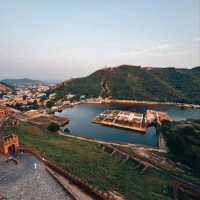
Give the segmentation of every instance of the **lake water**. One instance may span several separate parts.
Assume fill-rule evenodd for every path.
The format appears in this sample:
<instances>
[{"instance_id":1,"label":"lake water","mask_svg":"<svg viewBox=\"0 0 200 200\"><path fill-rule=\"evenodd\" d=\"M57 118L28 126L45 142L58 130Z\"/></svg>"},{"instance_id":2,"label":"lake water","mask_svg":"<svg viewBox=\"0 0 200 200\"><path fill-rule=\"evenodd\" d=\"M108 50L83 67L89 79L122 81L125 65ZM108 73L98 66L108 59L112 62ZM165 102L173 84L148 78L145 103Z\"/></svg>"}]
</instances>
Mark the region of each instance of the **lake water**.
<instances>
[{"instance_id":1,"label":"lake water","mask_svg":"<svg viewBox=\"0 0 200 200\"><path fill-rule=\"evenodd\" d=\"M123 105L115 104L111 105L105 104L82 104L77 106L63 110L61 113L56 113L56 115L61 116L65 116L70 119L70 123L63 128L68 128L69 132L74 135L85 137L98 139L99 140L116 142L121 143L126 143L141 144L154 147L157 146L156 131L154 127L149 127L146 134L138 133L138 132L121 129L115 128L110 127L97 124L91 123L91 120L106 109L114 109L127 110L136 112L141 113L145 113L147 109L153 109L168 112L172 119L177 121L187 119L187 118L200 119L200 109L182 109L175 106L157 105L152 106L140 105Z\"/></svg>"}]
</instances>

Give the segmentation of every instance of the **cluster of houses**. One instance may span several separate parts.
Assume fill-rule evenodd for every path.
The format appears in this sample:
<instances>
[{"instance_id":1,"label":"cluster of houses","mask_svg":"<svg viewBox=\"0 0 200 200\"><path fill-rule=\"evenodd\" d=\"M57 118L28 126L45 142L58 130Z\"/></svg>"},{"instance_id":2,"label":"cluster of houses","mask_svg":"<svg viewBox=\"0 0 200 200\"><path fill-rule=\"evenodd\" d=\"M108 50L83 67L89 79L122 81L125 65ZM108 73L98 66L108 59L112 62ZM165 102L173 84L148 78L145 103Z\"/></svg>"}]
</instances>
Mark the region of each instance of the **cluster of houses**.
<instances>
[{"instance_id":1,"label":"cluster of houses","mask_svg":"<svg viewBox=\"0 0 200 200\"><path fill-rule=\"evenodd\" d=\"M9 105L7 106L15 107L22 110L26 110L33 109L37 106L46 105L46 104L49 99L49 98L53 98L53 96L48 97L48 91L54 87L54 85L50 84L47 84L43 85L39 85L35 86L18 88L14 91L10 91L1 95L0 99L1 103L1 105Z\"/></svg>"},{"instance_id":2,"label":"cluster of houses","mask_svg":"<svg viewBox=\"0 0 200 200\"><path fill-rule=\"evenodd\" d=\"M55 112L60 110L65 107L72 106L73 106L74 102L85 99L85 97L83 94L80 98L75 95L70 93L66 94L64 98L61 100L55 103L56 95L58 94L52 92L56 85L54 84L37 84L39 85L29 86L24 87L26 86L16 88L15 91L9 91L5 93L5 92L0 95L0 105L3 105L11 107L21 111L26 112L31 110L35 110L47 108L51 108L51 112Z\"/></svg>"}]
</instances>

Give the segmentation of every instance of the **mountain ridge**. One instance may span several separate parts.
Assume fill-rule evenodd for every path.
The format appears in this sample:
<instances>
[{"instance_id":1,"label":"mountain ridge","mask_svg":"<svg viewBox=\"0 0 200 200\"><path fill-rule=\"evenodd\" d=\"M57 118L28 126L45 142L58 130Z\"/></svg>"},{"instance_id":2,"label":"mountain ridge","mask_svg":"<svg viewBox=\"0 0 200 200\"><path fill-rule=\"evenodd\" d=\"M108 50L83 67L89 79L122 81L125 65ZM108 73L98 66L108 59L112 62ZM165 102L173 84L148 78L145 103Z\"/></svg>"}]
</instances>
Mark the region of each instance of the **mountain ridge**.
<instances>
[{"instance_id":1,"label":"mountain ridge","mask_svg":"<svg viewBox=\"0 0 200 200\"><path fill-rule=\"evenodd\" d=\"M9 79L4 79L0 81L2 82L13 87L25 86L36 85L42 83L42 81L30 79L28 78L18 78L20 79L16 78L11 79L13 78Z\"/></svg>"},{"instance_id":2,"label":"mountain ridge","mask_svg":"<svg viewBox=\"0 0 200 200\"><path fill-rule=\"evenodd\" d=\"M68 80L58 85L55 91L57 94L58 98L64 98L65 94L72 93L78 95L85 95L88 97L97 97L101 95L103 97L111 97L117 99L131 99L140 100L163 101L175 101L191 103L200 103L200 67L195 67L191 69L169 67L165 68L143 67L139 66L125 65L121 65L117 67L111 67L100 69L85 77Z\"/></svg>"}]
</instances>

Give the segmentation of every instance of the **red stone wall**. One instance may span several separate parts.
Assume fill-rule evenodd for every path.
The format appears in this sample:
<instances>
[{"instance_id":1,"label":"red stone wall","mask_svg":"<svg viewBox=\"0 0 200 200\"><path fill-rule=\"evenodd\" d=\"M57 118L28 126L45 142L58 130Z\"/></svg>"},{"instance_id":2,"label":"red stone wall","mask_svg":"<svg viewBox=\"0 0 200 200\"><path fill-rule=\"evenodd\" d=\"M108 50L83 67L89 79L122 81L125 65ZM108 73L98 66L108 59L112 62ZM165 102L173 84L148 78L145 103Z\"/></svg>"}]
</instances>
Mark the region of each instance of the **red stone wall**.
<instances>
[{"instance_id":1,"label":"red stone wall","mask_svg":"<svg viewBox=\"0 0 200 200\"><path fill-rule=\"evenodd\" d=\"M8 149L11 145L15 145L16 151L18 151L19 147L19 140L17 135L10 135L10 136L2 138L0 138L0 153L6 155L8 154Z\"/></svg>"},{"instance_id":2,"label":"red stone wall","mask_svg":"<svg viewBox=\"0 0 200 200\"><path fill-rule=\"evenodd\" d=\"M0 118L6 117L9 113L8 109L1 109L0 107Z\"/></svg>"}]
</instances>

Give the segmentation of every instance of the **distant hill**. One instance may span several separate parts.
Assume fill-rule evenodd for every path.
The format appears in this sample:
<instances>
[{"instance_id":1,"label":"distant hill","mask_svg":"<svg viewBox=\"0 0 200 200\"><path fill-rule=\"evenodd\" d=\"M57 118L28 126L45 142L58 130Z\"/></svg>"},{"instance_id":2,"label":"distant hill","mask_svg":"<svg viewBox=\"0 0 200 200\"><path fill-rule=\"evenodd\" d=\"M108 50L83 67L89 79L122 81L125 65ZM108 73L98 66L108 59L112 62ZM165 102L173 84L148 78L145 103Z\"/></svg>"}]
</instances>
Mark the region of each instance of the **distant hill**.
<instances>
[{"instance_id":1,"label":"distant hill","mask_svg":"<svg viewBox=\"0 0 200 200\"><path fill-rule=\"evenodd\" d=\"M2 82L0 82L0 92L9 92L14 90L14 88L13 87L6 84Z\"/></svg>"},{"instance_id":2,"label":"distant hill","mask_svg":"<svg viewBox=\"0 0 200 200\"><path fill-rule=\"evenodd\" d=\"M34 80L25 78L23 79L5 79L0 82L2 82L15 88L18 87L28 86L37 85L43 82L39 81L40 80Z\"/></svg>"},{"instance_id":3,"label":"distant hill","mask_svg":"<svg viewBox=\"0 0 200 200\"><path fill-rule=\"evenodd\" d=\"M58 85L55 91L57 94L58 98L63 98L66 93L72 93L78 95L85 95L89 97L97 97L99 96L108 97L110 96L115 99L133 99L140 100L163 101L175 101L191 103L200 103L200 67L196 67L192 69L164 68L150 68L152 67L144 68L137 66L122 65L114 68L105 68L97 71L86 77L69 80L62 83Z\"/></svg>"}]
</instances>

